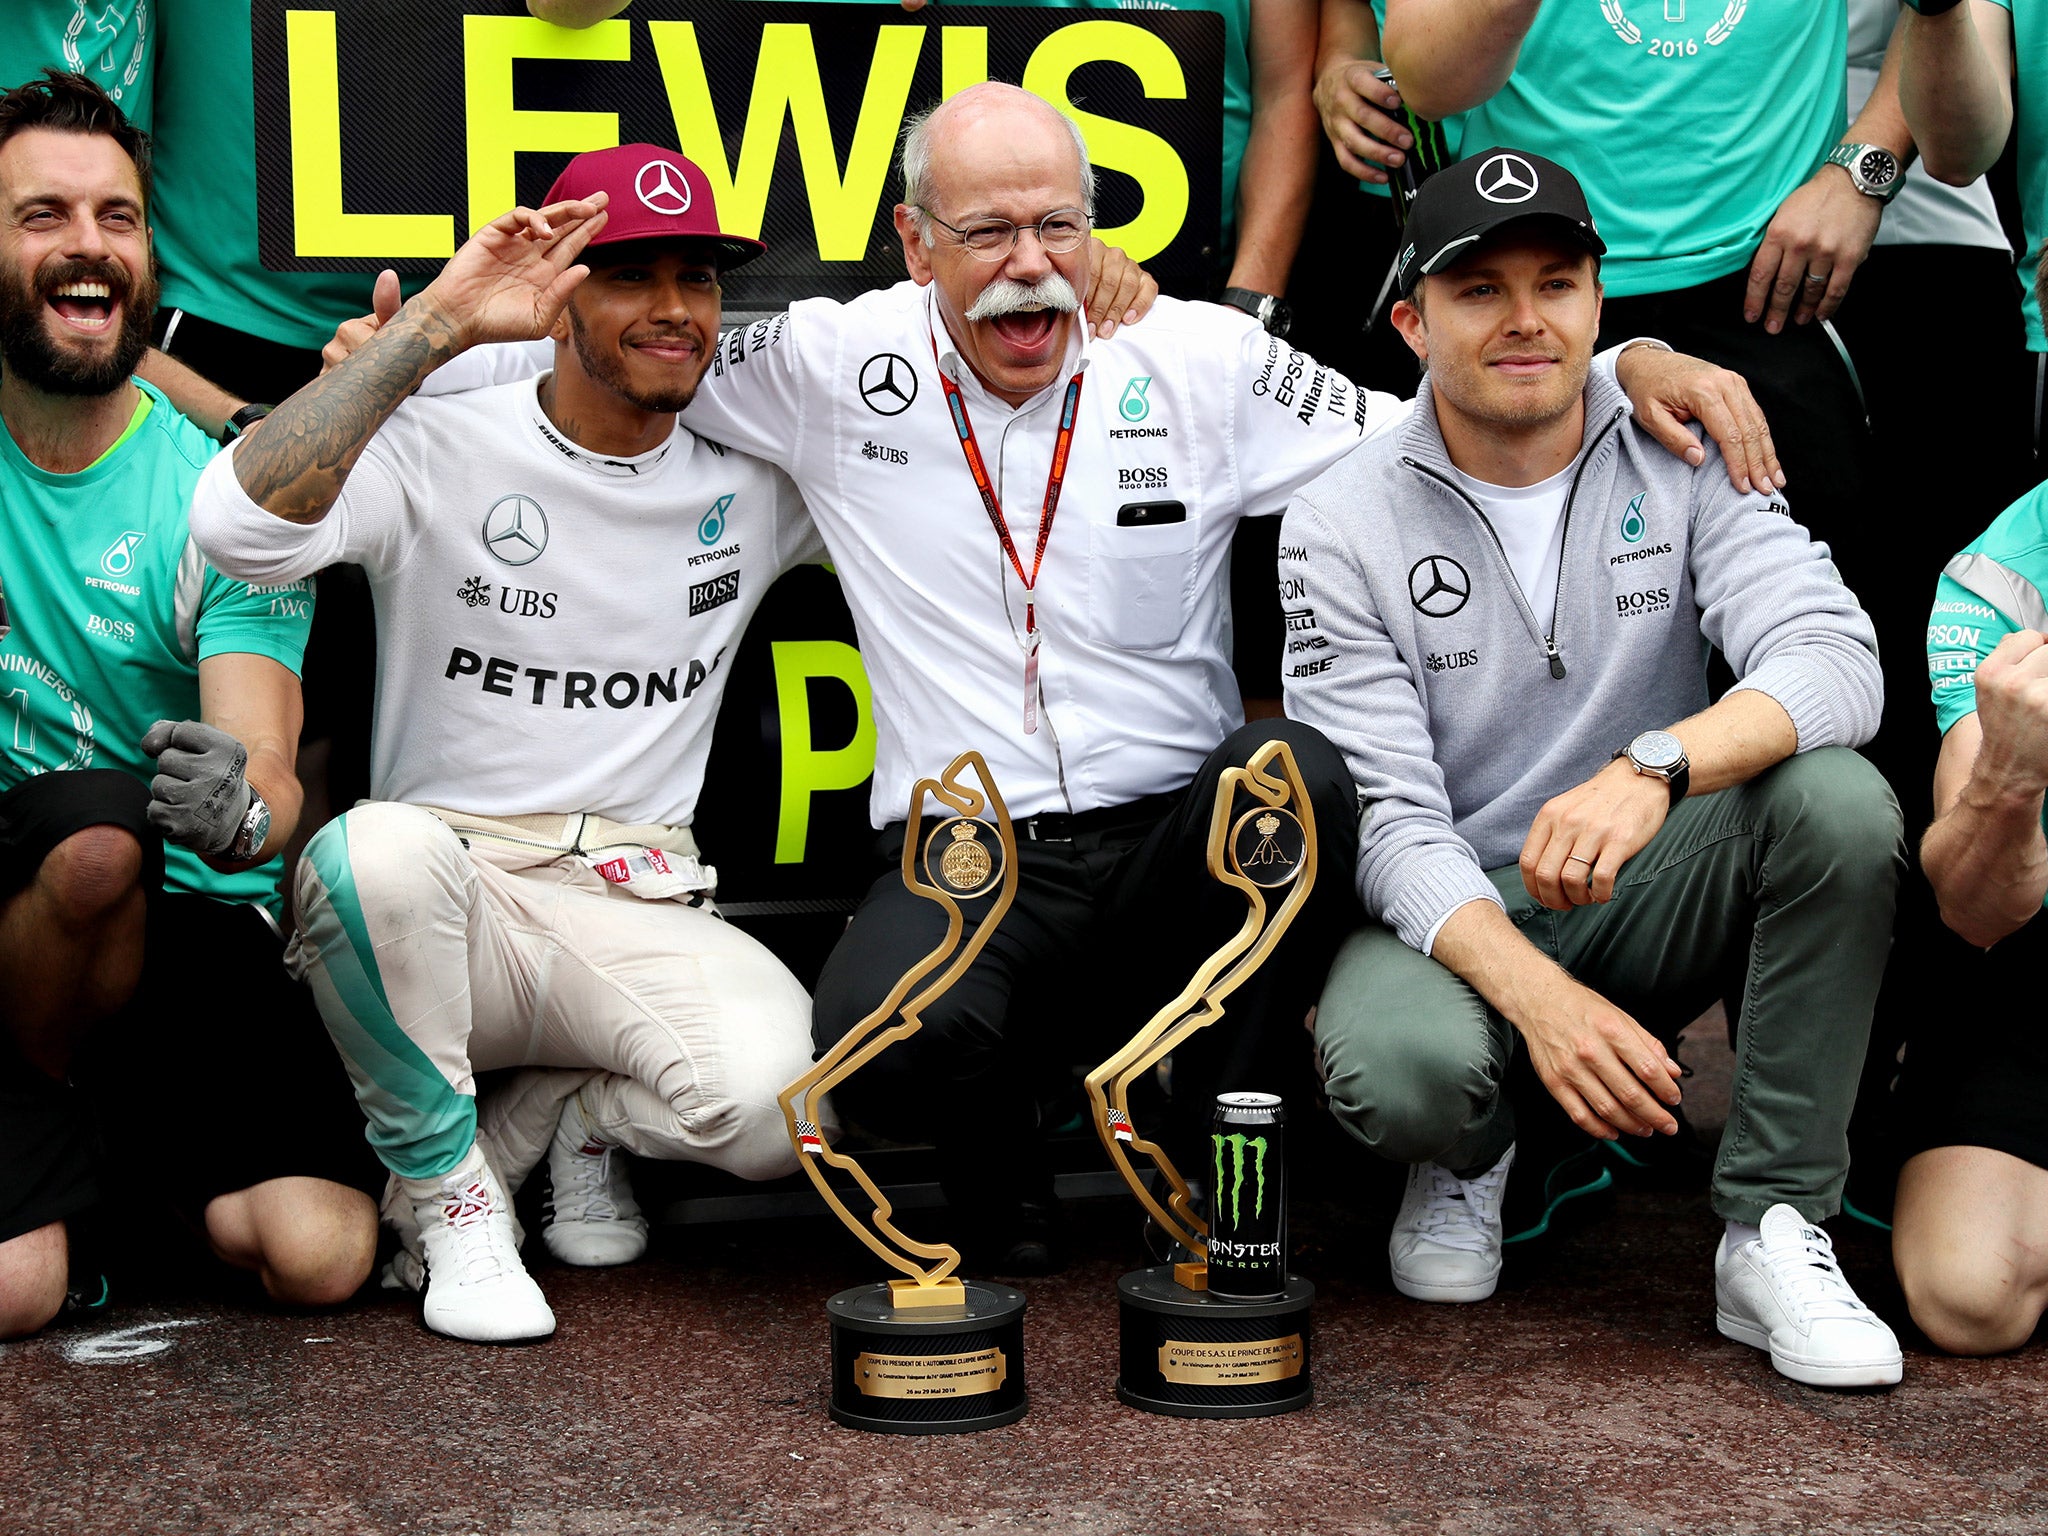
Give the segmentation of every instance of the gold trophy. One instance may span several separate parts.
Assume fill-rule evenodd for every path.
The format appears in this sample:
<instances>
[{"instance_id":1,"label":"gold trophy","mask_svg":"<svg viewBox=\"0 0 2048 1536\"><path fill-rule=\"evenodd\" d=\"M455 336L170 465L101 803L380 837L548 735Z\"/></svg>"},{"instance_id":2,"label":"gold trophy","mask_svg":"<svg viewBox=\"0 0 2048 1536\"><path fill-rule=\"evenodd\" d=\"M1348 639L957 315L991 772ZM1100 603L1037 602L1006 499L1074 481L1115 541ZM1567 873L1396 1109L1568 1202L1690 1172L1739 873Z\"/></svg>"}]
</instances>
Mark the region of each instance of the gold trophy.
<instances>
[{"instance_id":1,"label":"gold trophy","mask_svg":"<svg viewBox=\"0 0 2048 1536\"><path fill-rule=\"evenodd\" d=\"M962 1257L953 1246L916 1241L894 1226L892 1205L859 1162L829 1147L816 1124L815 1106L822 1096L891 1045L922 1028L921 1013L966 973L1007 912L1017 888L1012 822L980 754L969 751L954 759L938 780L922 779L912 789L902 860L902 878L911 892L941 904L948 917L943 942L907 970L884 1000L778 1097L802 1166L827 1204L852 1233L902 1277L842 1291L826 1304L832 1332L831 1417L849 1427L896 1433L944 1433L987 1429L1014 1422L1026 1412L1022 1351L1023 1294L1002 1285L963 1281L954 1273ZM867 1216L855 1214L826 1175L825 1164L848 1174L872 1208ZM964 919L958 902L993 895L990 908L963 946ZM926 833L924 809L927 796L952 810ZM979 789L960 781L971 766ZM941 965L937 977L910 996Z\"/></svg>"},{"instance_id":2,"label":"gold trophy","mask_svg":"<svg viewBox=\"0 0 2048 1536\"><path fill-rule=\"evenodd\" d=\"M1206 855L1211 876L1244 894L1248 908L1242 927L1198 968L1186 987L1085 1080L1098 1132L1114 1166L1153 1221L1195 1260L1128 1273L1119 1281L1121 1352L1117 1396L1134 1407L1186 1417L1258 1417L1306 1406L1311 1397L1308 1322L1314 1287L1285 1273L1284 1175L1279 1160L1282 1109L1272 1094L1224 1094L1219 1101L1213 1204L1217 1218L1233 1224L1229 1244L1211 1248L1212 1227L1196 1209L1191 1188L1160 1145L1141 1136L1131 1119L1128 1088L1195 1033L1224 1016L1226 999L1266 961L1311 893L1318 863L1313 811L1292 750L1276 740L1258 749L1246 767L1226 770L1216 793ZM1133 1151L1150 1159L1164 1188L1163 1200L1132 1163ZM1256 1149L1256 1201L1243 1198L1246 1147ZM1226 1145L1234 1157L1232 1199L1223 1191Z\"/></svg>"}]
</instances>

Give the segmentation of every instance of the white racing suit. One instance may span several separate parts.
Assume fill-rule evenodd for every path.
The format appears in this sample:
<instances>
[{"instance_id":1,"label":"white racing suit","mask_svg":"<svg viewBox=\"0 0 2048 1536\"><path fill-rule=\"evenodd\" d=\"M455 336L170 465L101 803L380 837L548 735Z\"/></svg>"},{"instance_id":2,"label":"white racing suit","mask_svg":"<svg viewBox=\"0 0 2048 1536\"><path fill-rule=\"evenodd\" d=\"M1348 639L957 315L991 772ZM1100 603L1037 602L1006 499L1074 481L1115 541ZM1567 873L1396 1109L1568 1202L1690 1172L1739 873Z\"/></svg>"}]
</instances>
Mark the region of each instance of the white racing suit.
<instances>
[{"instance_id":1,"label":"white racing suit","mask_svg":"<svg viewBox=\"0 0 2048 1536\"><path fill-rule=\"evenodd\" d=\"M321 830L299 863L296 887L302 926L288 962L311 985L356 1086L372 1145L396 1175L433 1179L457 1166L477 1137L507 1189L516 1189L546 1151L564 1100L578 1092L592 1128L635 1156L704 1162L750 1179L775 1177L797 1166L775 1095L811 1065L808 995L765 946L721 920L703 895L712 882L687 828L625 827L594 816L541 816L499 820L388 802L364 802ZM478 1107L474 1073L517 1070Z\"/></svg>"}]
</instances>

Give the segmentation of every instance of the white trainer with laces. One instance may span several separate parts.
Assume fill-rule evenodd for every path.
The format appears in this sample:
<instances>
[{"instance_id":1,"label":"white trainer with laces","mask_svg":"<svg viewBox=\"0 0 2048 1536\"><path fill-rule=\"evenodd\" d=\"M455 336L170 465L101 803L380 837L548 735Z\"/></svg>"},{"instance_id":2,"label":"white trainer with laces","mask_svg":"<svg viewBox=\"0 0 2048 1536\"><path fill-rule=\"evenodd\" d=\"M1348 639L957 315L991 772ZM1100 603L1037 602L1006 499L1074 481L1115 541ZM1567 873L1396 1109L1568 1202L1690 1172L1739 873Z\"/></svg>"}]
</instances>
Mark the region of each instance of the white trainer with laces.
<instances>
[{"instance_id":1,"label":"white trainer with laces","mask_svg":"<svg viewBox=\"0 0 2048 1536\"><path fill-rule=\"evenodd\" d=\"M543 1238L550 1253L563 1263L583 1267L604 1267L634 1262L647 1251L649 1226L632 1193L625 1157L614 1144L605 1140L588 1125L578 1095L566 1100L548 1155L551 1190L543 1223Z\"/></svg>"},{"instance_id":2,"label":"white trainer with laces","mask_svg":"<svg viewBox=\"0 0 2048 1536\"><path fill-rule=\"evenodd\" d=\"M1414 1299L1441 1302L1477 1302L1493 1295L1502 1267L1503 1195L1516 1150L1511 1145L1491 1170L1465 1181L1434 1162L1411 1165L1403 1201L1388 1243L1393 1282L1399 1292Z\"/></svg>"},{"instance_id":3,"label":"white trainer with laces","mask_svg":"<svg viewBox=\"0 0 2048 1536\"><path fill-rule=\"evenodd\" d=\"M510 1203L488 1164L474 1151L462 1166L423 1191L419 1181L405 1180L418 1226L426 1276L423 1318L429 1329L450 1337L477 1342L515 1342L549 1337L557 1328L553 1313L519 1257Z\"/></svg>"},{"instance_id":4,"label":"white trainer with laces","mask_svg":"<svg viewBox=\"0 0 2048 1536\"><path fill-rule=\"evenodd\" d=\"M1787 1204L1777 1204L1764 1213L1759 1238L1731 1249L1725 1234L1714 1262L1718 1331L1726 1337L1769 1352L1774 1369L1791 1379L1817 1387L1889 1386L1902 1380L1902 1355L1895 1334L1856 1295L1837 1265L1830 1238Z\"/></svg>"}]
</instances>

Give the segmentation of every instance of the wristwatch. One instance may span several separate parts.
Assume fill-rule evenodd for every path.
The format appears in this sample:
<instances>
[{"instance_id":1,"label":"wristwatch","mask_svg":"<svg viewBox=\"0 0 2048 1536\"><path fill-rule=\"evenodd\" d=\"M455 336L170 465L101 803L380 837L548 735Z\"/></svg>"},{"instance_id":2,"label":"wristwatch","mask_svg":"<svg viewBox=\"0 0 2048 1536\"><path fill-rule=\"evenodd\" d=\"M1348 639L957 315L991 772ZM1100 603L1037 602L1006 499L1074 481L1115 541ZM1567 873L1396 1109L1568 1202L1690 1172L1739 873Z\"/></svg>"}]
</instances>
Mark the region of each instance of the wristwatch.
<instances>
[{"instance_id":1,"label":"wristwatch","mask_svg":"<svg viewBox=\"0 0 2048 1536\"><path fill-rule=\"evenodd\" d=\"M269 836L272 819L270 808L255 787L249 784L250 803L237 832L227 851L227 857L234 860L252 859L264 845Z\"/></svg>"},{"instance_id":2,"label":"wristwatch","mask_svg":"<svg viewBox=\"0 0 2048 1536\"><path fill-rule=\"evenodd\" d=\"M1291 328L1292 310L1289 304L1277 296L1243 288L1231 287L1222 291L1219 302L1238 308L1254 317L1267 332L1275 337L1284 338Z\"/></svg>"},{"instance_id":3,"label":"wristwatch","mask_svg":"<svg viewBox=\"0 0 2048 1536\"><path fill-rule=\"evenodd\" d=\"M250 403L244 405L229 417L222 430L219 440L223 446L228 446L271 412L273 407L267 404Z\"/></svg>"},{"instance_id":4,"label":"wristwatch","mask_svg":"<svg viewBox=\"0 0 2048 1536\"><path fill-rule=\"evenodd\" d=\"M1626 757L1637 774L1665 780L1669 789L1671 802L1674 806L1686 796L1689 786L1690 764L1683 744L1677 737L1666 731L1652 730L1640 734L1612 755L1616 760Z\"/></svg>"},{"instance_id":5,"label":"wristwatch","mask_svg":"<svg viewBox=\"0 0 2048 1536\"><path fill-rule=\"evenodd\" d=\"M1902 167L1897 157L1883 146L1855 143L1837 145L1826 157L1826 162L1844 168L1859 192L1888 204L1903 187Z\"/></svg>"}]
</instances>

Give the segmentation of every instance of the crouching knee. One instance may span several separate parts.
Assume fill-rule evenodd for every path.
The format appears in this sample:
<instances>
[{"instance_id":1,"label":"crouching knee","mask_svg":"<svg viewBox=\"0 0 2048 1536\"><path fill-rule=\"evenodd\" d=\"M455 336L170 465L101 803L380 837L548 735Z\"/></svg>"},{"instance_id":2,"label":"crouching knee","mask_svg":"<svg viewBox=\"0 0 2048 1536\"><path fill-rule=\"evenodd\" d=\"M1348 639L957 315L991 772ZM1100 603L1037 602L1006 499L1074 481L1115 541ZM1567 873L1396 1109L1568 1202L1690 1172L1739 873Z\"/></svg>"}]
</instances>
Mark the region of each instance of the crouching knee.
<instances>
[{"instance_id":1,"label":"crouching knee","mask_svg":"<svg viewBox=\"0 0 2048 1536\"><path fill-rule=\"evenodd\" d=\"M352 902L370 911L384 911L412 896L414 905L439 906L430 893L458 887L467 870L457 834L435 816L416 807L387 802L365 802L329 822L310 840L297 868L296 890L301 913L312 911L343 890Z\"/></svg>"},{"instance_id":2,"label":"crouching knee","mask_svg":"<svg viewBox=\"0 0 2048 1536\"><path fill-rule=\"evenodd\" d=\"M2017 1349L2029 1341L2041 1317L2044 1298L2040 1292L1965 1262L1914 1262L1910 1255L1899 1255L1899 1276L1913 1320L1930 1341L1948 1354L1979 1357Z\"/></svg>"},{"instance_id":3,"label":"crouching knee","mask_svg":"<svg viewBox=\"0 0 2048 1536\"><path fill-rule=\"evenodd\" d=\"M349 1299L369 1277L377 1247L376 1204L364 1192L322 1179L295 1177L272 1180L211 1202L206 1213L207 1232L219 1256L233 1265L256 1270L270 1298L286 1305L309 1307L333 1306Z\"/></svg>"},{"instance_id":4,"label":"crouching knee","mask_svg":"<svg viewBox=\"0 0 2048 1536\"><path fill-rule=\"evenodd\" d=\"M1332 1070L1324 1085L1331 1111L1345 1130L1379 1155L1398 1163L1411 1164L1437 1160L1485 1120L1495 1105L1500 1087L1485 1063L1425 1046Z\"/></svg>"},{"instance_id":5,"label":"crouching knee","mask_svg":"<svg viewBox=\"0 0 2048 1536\"><path fill-rule=\"evenodd\" d=\"M68 1271L68 1247L62 1223L52 1223L0 1244L0 1342L33 1335L56 1317L64 1301Z\"/></svg>"}]
</instances>

